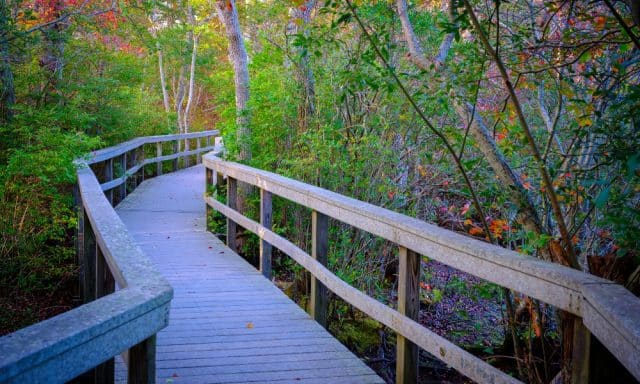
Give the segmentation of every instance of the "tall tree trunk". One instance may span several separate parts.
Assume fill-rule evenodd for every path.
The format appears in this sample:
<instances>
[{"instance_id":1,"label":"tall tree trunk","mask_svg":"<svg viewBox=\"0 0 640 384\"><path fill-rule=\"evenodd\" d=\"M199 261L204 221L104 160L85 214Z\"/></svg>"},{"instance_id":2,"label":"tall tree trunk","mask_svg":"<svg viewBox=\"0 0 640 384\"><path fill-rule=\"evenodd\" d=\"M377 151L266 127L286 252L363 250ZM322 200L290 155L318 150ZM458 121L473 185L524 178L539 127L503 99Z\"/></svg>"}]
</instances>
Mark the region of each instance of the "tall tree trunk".
<instances>
[{"instance_id":1,"label":"tall tree trunk","mask_svg":"<svg viewBox=\"0 0 640 384\"><path fill-rule=\"evenodd\" d=\"M236 137L238 148L238 160L245 162L251 160L251 139L250 112L248 107L249 97L249 81L248 58L239 21L235 0L217 0L215 4L220 19L225 27L228 43L228 54L234 70L235 95L236 103ZM239 212L247 212L247 199L251 191L251 185L244 183L239 183L238 188L237 204Z\"/></svg>"},{"instance_id":2,"label":"tall tree trunk","mask_svg":"<svg viewBox=\"0 0 640 384\"><path fill-rule=\"evenodd\" d=\"M150 14L149 19L151 24L150 33L155 40L155 42L158 60L158 66L160 82L163 98L163 104L165 112L167 115L171 112L170 101L166 82L166 78L164 66L164 55L163 48L158 38L158 32L162 27L162 23L160 22L162 15L157 8L154 8Z\"/></svg>"},{"instance_id":3,"label":"tall tree trunk","mask_svg":"<svg viewBox=\"0 0 640 384\"><path fill-rule=\"evenodd\" d=\"M8 38L10 31L10 11L7 0L0 0L0 35L3 39L0 43L0 80L1 84L0 95L0 122L6 123L12 120L13 114L13 107L15 103L15 91L13 79L13 74L11 66L11 61Z\"/></svg>"},{"instance_id":4,"label":"tall tree trunk","mask_svg":"<svg viewBox=\"0 0 640 384\"><path fill-rule=\"evenodd\" d=\"M190 112L194 97L195 77L196 60L197 56L198 36L194 31L189 31L189 39L192 44L192 50L190 66L189 83L187 99L186 105L184 110L183 123L183 127L184 133L189 132ZM195 26L195 20L192 7L189 5L187 14L189 24L193 29Z\"/></svg>"},{"instance_id":5,"label":"tall tree trunk","mask_svg":"<svg viewBox=\"0 0 640 384\"><path fill-rule=\"evenodd\" d=\"M185 65L181 65L179 74L178 79L178 83L176 89L176 93L175 97L174 108L176 112L177 118L178 132L183 134L183 118L182 118L186 84L185 73L187 69Z\"/></svg>"},{"instance_id":6,"label":"tall tree trunk","mask_svg":"<svg viewBox=\"0 0 640 384\"><path fill-rule=\"evenodd\" d=\"M163 100L163 105L166 113L168 114L171 110L168 91L167 89L165 73L164 68L164 56L162 48L160 42L156 41L157 54L158 58L158 65L160 81L162 90Z\"/></svg>"},{"instance_id":7,"label":"tall tree trunk","mask_svg":"<svg viewBox=\"0 0 640 384\"><path fill-rule=\"evenodd\" d=\"M238 160L243 161L247 161L251 159L251 136L250 119L248 106L249 96L249 83L248 58L239 21L235 0L217 0L215 4L220 19L225 27L228 40L228 54L234 70L234 74L237 122L237 129L236 133L239 150L238 156Z\"/></svg>"},{"instance_id":8,"label":"tall tree trunk","mask_svg":"<svg viewBox=\"0 0 640 384\"><path fill-rule=\"evenodd\" d=\"M315 114L315 80L313 71L310 64L310 58L307 50L294 46L294 51L299 57L298 65L295 72L298 80L302 87L302 102L299 106L298 111L299 130L302 132L306 131L309 127L311 120ZM315 0L307 0L300 6L291 9L292 19L287 28L289 33L294 34L298 34L302 33L306 38L309 34L308 27L311 20L311 14L315 4Z\"/></svg>"}]
</instances>

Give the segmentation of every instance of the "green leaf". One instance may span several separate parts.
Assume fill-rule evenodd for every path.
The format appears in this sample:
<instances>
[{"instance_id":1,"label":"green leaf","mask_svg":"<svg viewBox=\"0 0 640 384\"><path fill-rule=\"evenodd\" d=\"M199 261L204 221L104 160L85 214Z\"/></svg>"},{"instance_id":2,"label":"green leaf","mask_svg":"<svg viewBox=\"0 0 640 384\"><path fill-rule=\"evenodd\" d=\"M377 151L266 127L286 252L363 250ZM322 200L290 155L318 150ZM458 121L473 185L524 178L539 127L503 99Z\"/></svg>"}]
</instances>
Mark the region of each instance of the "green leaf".
<instances>
[{"instance_id":1,"label":"green leaf","mask_svg":"<svg viewBox=\"0 0 640 384\"><path fill-rule=\"evenodd\" d=\"M609 197L609 193L611 189L611 186L609 185L601 191L595 200L594 204L595 203L596 207L601 208L604 206L607 201Z\"/></svg>"}]
</instances>

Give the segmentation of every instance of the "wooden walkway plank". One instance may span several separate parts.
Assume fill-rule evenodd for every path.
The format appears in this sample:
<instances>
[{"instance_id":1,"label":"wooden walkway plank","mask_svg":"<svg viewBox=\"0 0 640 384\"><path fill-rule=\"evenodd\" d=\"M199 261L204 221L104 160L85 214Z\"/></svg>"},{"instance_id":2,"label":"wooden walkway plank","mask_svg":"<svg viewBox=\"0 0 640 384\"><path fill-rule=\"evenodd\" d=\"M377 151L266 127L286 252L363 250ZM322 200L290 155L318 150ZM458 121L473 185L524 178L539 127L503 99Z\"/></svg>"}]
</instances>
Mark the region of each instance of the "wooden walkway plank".
<instances>
[{"instance_id":1,"label":"wooden walkway plank","mask_svg":"<svg viewBox=\"0 0 640 384\"><path fill-rule=\"evenodd\" d=\"M174 288L174 299L172 303L169 326L159 333L156 340L156 377L158 383L238 383L259 382L282 383L383 383L382 379L334 338L257 270L205 230L205 208L203 202L205 172L201 165L147 180L121 202L116 209L134 239ZM116 383L126 379L126 370L121 360L116 367Z\"/></svg>"}]
</instances>

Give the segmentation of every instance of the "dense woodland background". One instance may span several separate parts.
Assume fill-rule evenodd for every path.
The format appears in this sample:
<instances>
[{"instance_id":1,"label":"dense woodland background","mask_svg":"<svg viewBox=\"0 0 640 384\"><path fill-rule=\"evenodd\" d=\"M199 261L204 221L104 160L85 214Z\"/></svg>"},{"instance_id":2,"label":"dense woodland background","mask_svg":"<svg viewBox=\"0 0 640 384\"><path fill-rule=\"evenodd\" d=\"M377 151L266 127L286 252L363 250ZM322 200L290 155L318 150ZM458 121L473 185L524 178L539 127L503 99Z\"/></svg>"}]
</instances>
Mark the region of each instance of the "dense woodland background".
<instances>
[{"instance_id":1,"label":"dense woodland background","mask_svg":"<svg viewBox=\"0 0 640 384\"><path fill-rule=\"evenodd\" d=\"M72 237L76 219L72 209L73 159L94 150L142 135L221 129L230 158L348 195L528 254L616 281L638 295L640 291L640 3L636 0L492 0L326 0L171 0L167 1L49 0L0 0L0 335L71 308L77 276ZM431 261L423 257L421 321L433 329L528 382L549 382L563 366L563 332L567 332L563 315L536 301L478 280ZM382 301L394 305L397 249L381 240L334 221L331 234L329 267L341 278ZM330 301L330 329L388 380L393 380L393 335L338 300ZM309 212L286 201L275 200L274 227L305 249L309 248ZM286 257L275 257L278 284L304 306L307 276ZM421 363L424 372L453 381L460 379L426 354ZM256 195L245 189L240 207L256 214ZM250 258L258 245L255 237L243 237L244 251Z\"/></svg>"}]
</instances>

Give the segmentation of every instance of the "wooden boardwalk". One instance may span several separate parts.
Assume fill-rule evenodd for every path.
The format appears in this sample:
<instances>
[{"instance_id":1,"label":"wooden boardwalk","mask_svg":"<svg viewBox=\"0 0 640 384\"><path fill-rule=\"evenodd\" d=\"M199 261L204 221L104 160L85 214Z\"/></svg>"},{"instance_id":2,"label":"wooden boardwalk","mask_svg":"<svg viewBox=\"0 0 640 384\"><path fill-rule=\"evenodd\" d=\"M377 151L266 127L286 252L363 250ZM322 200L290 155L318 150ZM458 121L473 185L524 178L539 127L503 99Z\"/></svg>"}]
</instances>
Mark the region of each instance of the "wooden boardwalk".
<instances>
[{"instance_id":1,"label":"wooden boardwalk","mask_svg":"<svg viewBox=\"0 0 640 384\"><path fill-rule=\"evenodd\" d=\"M383 383L374 372L336 340L258 271L205 230L204 167L196 166L145 181L115 209L137 243L153 262L174 288L175 296L172 303L169 326L157 335L157 383L244 383L248 382L311 383ZM125 368L121 360L116 366L116 382L127 380Z\"/></svg>"}]
</instances>

